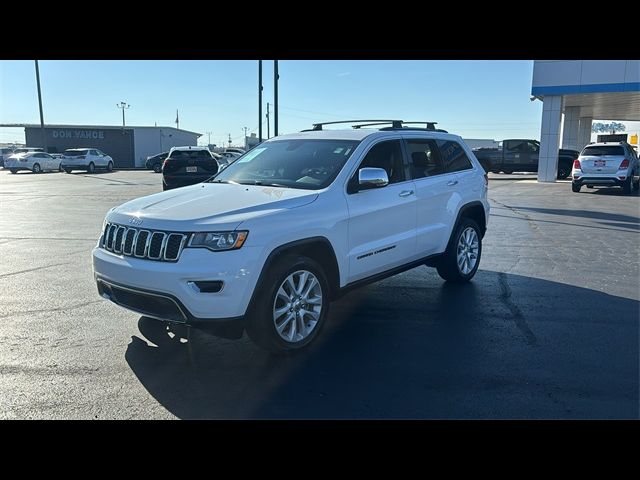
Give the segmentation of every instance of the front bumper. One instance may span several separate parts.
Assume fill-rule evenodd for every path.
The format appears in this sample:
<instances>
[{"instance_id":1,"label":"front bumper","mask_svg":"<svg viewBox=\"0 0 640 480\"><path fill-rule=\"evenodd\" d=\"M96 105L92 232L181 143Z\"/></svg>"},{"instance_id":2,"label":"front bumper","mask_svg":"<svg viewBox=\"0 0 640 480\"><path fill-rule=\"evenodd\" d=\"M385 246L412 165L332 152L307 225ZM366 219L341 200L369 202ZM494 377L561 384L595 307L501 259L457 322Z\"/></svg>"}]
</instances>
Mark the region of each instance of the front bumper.
<instances>
[{"instance_id":1,"label":"front bumper","mask_svg":"<svg viewBox=\"0 0 640 480\"><path fill-rule=\"evenodd\" d=\"M214 324L245 315L262 266L260 259L262 252L261 247L244 247L238 250L222 252L212 252L206 249L194 248L184 248L177 262L164 262L119 255L97 247L92 251L94 275L101 295L106 292L110 300L132 310L160 319L190 324ZM110 285L131 290L136 294L161 296L170 301L151 302L151 306L137 303L138 299L131 298L127 299L116 291L111 295L106 291ZM225 284L221 291L213 293L199 292L190 282L197 281L221 281Z\"/></svg>"}]
</instances>

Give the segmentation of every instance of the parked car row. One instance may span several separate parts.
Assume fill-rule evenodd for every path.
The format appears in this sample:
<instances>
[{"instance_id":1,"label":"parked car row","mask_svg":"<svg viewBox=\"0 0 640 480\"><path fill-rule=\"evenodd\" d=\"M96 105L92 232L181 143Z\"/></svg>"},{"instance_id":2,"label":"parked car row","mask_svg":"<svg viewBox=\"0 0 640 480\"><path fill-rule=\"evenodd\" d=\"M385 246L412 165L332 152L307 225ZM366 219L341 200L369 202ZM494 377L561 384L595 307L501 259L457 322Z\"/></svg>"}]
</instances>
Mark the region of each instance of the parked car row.
<instances>
[{"instance_id":1,"label":"parked car row","mask_svg":"<svg viewBox=\"0 0 640 480\"><path fill-rule=\"evenodd\" d=\"M62 154L51 154L44 152L42 148L29 147L15 149L9 154L3 151L2 156L3 161L2 166L13 174L23 170L27 170L37 174L46 171L63 171L70 173L74 170L82 170L92 173L97 169L103 169L107 171L112 171L114 163L112 157L95 148L84 148L68 149Z\"/></svg>"}]
</instances>

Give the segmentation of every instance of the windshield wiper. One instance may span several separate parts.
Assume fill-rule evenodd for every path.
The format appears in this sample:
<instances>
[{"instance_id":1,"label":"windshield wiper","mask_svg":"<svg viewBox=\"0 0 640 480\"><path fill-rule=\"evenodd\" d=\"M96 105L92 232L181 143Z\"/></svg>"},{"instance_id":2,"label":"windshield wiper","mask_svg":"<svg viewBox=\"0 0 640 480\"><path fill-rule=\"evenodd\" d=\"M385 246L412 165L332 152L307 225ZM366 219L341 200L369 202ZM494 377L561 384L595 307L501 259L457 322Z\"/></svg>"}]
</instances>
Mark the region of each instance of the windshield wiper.
<instances>
[{"instance_id":1,"label":"windshield wiper","mask_svg":"<svg viewBox=\"0 0 640 480\"><path fill-rule=\"evenodd\" d=\"M242 182L238 182L239 184L246 185L251 185L268 186L286 188L292 188L289 186L277 183L265 182L263 182L258 180L254 180L252 181Z\"/></svg>"}]
</instances>

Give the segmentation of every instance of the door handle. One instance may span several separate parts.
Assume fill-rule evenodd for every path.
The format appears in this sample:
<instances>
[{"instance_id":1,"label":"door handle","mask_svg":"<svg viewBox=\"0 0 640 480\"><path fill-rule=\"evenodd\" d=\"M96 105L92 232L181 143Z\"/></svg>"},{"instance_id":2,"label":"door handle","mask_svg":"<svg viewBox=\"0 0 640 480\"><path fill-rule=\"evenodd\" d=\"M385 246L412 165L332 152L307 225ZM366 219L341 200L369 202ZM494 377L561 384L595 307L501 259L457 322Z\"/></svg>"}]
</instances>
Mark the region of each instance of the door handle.
<instances>
[{"instance_id":1,"label":"door handle","mask_svg":"<svg viewBox=\"0 0 640 480\"><path fill-rule=\"evenodd\" d=\"M458 184L458 180L452 180L447 183L447 186L453 186Z\"/></svg>"},{"instance_id":2,"label":"door handle","mask_svg":"<svg viewBox=\"0 0 640 480\"><path fill-rule=\"evenodd\" d=\"M399 193L400 198L401 197L406 197L411 195L415 192L412 190L406 190Z\"/></svg>"}]
</instances>

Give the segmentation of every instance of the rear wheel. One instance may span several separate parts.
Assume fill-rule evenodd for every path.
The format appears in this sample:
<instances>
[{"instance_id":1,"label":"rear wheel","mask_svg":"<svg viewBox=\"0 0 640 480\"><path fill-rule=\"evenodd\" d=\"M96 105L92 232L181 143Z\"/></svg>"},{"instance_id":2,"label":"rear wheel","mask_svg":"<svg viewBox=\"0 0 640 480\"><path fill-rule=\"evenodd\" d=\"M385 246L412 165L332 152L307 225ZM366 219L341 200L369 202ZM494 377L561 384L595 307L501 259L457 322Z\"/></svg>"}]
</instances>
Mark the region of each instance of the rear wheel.
<instances>
[{"instance_id":1,"label":"rear wheel","mask_svg":"<svg viewBox=\"0 0 640 480\"><path fill-rule=\"evenodd\" d=\"M66 168L64 169L67 174L69 174L73 171L70 169L69 169Z\"/></svg>"},{"instance_id":2,"label":"rear wheel","mask_svg":"<svg viewBox=\"0 0 640 480\"><path fill-rule=\"evenodd\" d=\"M37 163L35 163L32 168L33 173L35 173L37 174L42 172L41 166Z\"/></svg>"},{"instance_id":3,"label":"rear wheel","mask_svg":"<svg viewBox=\"0 0 640 480\"><path fill-rule=\"evenodd\" d=\"M249 336L255 343L269 351L276 353L283 353L301 349L313 341L319 333L328 314L329 306L329 285L322 267L313 259L299 255L285 255L270 268L254 303L246 329Z\"/></svg>"},{"instance_id":4,"label":"rear wheel","mask_svg":"<svg viewBox=\"0 0 640 480\"><path fill-rule=\"evenodd\" d=\"M514 172L511 170L503 170L503 173L506 174L511 174Z\"/></svg>"},{"instance_id":5,"label":"rear wheel","mask_svg":"<svg viewBox=\"0 0 640 480\"><path fill-rule=\"evenodd\" d=\"M558 167L558 171L557 176L558 179L566 179L571 173L572 165L568 163L560 163Z\"/></svg>"},{"instance_id":6,"label":"rear wheel","mask_svg":"<svg viewBox=\"0 0 640 480\"><path fill-rule=\"evenodd\" d=\"M10 169L11 174L16 174L17 172L17 170L15 169Z\"/></svg>"},{"instance_id":7,"label":"rear wheel","mask_svg":"<svg viewBox=\"0 0 640 480\"><path fill-rule=\"evenodd\" d=\"M624 182L622 188L624 193L626 194L630 194L632 191L632 180L633 176L631 174Z\"/></svg>"},{"instance_id":8,"label":"rear wheel","mask_svg":"<svg viewBox=\"0 0 640 480\"><path fill-rule=\"evenodd\" d=\"M90 173L94 173L95 169L95 164L92 162L91 161L87 168L87 172Z\"/></svg>"},{"instance_id":9,"label":"rear wheel","mask_svg":"<svg viewBox=\"0 0 640 480\"><path fill-rule=\"evenodd\" d=\"M462 283L470 281L477 271L479 264L482 250L481 233L477 223L472 219L463 217L457 226L449 243L447 249L438 263L437 268L438 273L445 281L458 283Z\"/></svg>"},{"instance_id":10,"label":"rear wheel","mask_svg":"<svg viewBox=\"0 0 640 480\"><path fill-rule=\"evenodd\" d=\"M153 165L153 171L156 173L161 173L162 169L162 165L159 163L157 163Z\"/></svg>"},{"instance_id":11,"label":"rear wheel","mask_svg":"<svg viewBox=\"0 0 640 480\"><path fill-rule=\"evenodd\" d=\"M579 184L572 183L572 192L576 193L580 192L581 189L581 185Z\"/></svg>"},{"instance_id":12,"label":"rear wheel","mask_svg":"<svg viewBox=\"0 0 640 480\"><path fill-rule=\"evenodd\" d=\"M113 162L109 161L108 165L107 166L107 170L108 172L112 172L113 170Z\"/></svg>"},{"instance_id":13,"label":"rear wheel","mask_svg":"<svg viewBox=\"0 0 640 480\"><path fill-rule=\"evenodd\" d=\"M640 177L639 175L638 180L634 181L632 181L633 190L637 190L636 191L640 189ZM640 172L635 172L638 174L640 174Z\"/></svg>"}]
</instances>

